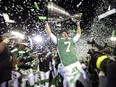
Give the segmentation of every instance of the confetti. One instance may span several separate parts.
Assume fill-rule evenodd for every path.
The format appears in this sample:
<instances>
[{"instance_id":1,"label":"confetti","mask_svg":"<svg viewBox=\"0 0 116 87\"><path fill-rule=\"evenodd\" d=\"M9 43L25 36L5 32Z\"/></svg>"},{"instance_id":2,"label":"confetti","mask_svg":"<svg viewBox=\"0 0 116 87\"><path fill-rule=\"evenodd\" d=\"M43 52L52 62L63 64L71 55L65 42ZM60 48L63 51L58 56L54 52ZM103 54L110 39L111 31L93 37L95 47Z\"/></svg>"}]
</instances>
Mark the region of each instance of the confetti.
<instances>
[{"instance_id":1,"label":"confetti","mask_svg":"<svg viewBox=\"0 0 116 87\"><path fill-rule=\"evenodd\" d=\"M87 54L86 54L88 50L90 47L86 42L88 41L86 40L91 40L91 38L95 38L95 39L98 43L102 44L105 42L107 42L112 45L113 44L110 40L109 38L112 36L112 31L116 29L116 20L114 20L116 17L116 15L113 14L101 20L98 20L98 15L99 15L106 12L108 9L112 9L116 7L116 0L74 0L52 0L51 2L65 9L66 11L67 12L72 15L80 13L83 13L82 17L81 22L82 35L79 41L76 46L78 48L77 53L79 57L81 57L85 58ZM37 35L39 34L43 36L44 39L45 37L45 44L42 45L51 46L51 44L54 48L53 42L52 44L51 42L47 35L45 31L44 22L47 19L48 13L47 5L50 0L22 0L24 1L18 0L8 0L7 4L6 1L7 0L1 0L0 3L0 9L1 7L0 16L0 32L1 34L7 31L17 30L22 31L27 33L27 36L32 37L34 36L32 35ZM59 25L55 22L50 24L52 30L55 34L59 34L61 29L66 29L71 31L69 32L74 32L75 34L76 26L74 22L73 23L70 19L62 22L61 21L61 26L57 26ZM6 23L5 20L2 15L4 13L8 14L10 20L11 19L15 21L15 23L14 24L10 23ZM39 44L39 46L36 42L30 41L33 42L33 47L37 47L38 48L43 44ZM32 42L31 44L31 49L32 47Z\"/></svg>"}]
</instances>

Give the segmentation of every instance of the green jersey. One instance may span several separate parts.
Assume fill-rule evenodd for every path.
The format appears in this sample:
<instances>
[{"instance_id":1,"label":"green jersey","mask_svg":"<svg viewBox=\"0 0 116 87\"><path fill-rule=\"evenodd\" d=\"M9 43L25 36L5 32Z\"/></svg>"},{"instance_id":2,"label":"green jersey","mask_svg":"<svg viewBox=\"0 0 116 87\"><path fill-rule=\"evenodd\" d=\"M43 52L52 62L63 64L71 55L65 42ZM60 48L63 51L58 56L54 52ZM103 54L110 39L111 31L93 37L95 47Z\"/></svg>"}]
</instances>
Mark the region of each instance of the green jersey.
<instances>
[{"instance_id":1,"label":"green jersey","mask_svg":"<svg viewBox=\"0 0 116 87\"><path fill-rule=\"evenodd\" d=\"M59 55L62 60L63 65L66 66L67 66L73 63L77 62L77 58L75 50L74 42L72 37L67 37L69 38L58 38L58 42L57 40L58 44L58 47Z\"/></svg>"}]
</instances>

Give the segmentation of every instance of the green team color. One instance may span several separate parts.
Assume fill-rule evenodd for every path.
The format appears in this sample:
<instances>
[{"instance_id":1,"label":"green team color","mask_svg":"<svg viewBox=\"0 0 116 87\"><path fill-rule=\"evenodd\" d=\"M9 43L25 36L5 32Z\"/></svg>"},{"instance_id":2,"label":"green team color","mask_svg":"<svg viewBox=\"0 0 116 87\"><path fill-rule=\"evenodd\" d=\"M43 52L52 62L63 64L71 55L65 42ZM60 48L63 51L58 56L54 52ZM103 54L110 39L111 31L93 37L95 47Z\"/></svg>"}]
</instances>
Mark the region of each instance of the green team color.
<instances>
[{"instance_id":1,"label":"green team color","mask_svg":"<svg viewBox=\"0 0 116 87\"><path fill-rule=\"evenodd\" d=\"M75 48L74 44L73 39L72 37L69 37L64 39L62 38L58 38L58 49L60 57L62 60L63 65L66 66L67 66L73 63L77 62L77 58L75 50L74 46Z\"/></svg>"}]
</instances>

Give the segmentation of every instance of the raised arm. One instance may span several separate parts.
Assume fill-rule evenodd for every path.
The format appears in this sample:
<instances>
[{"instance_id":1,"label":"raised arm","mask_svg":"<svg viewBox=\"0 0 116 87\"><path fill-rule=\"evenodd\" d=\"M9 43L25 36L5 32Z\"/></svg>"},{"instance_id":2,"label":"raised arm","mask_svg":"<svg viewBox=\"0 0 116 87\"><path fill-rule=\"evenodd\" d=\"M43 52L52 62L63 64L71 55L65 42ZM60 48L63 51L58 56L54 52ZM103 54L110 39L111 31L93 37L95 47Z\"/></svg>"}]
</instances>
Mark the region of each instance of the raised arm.
<instances>
[{"instance_id":1,"label":"raised arm","mask_svg":"<svg viewBox=\"0 0 116 87\"><path fill-rule=\"evenodd\" d=\"M56 44L57 44L57 39L55 35L51 32L51 29L48 23L49 22L46 22L45 27L47 33L50 37L53 43Z\"/></svg>"},{"instance_id":2,"label":"raised arm","mask_svg":"<svg viewBox=\"0 0 116 87\"><path fill-rule=\"evenodd\" d=\"M81 31L80 22L77 22L77 34L80 34L81 36Z\"/></svg>"},{"instance_id":3,"label":"raised arm","mask_svg":"<svg viewBox=\"0 0 116 87\"><path fill-rule=\"evenodd\" d=\"M80 22L77 22L77 26L76 35L73 40L75 44L77 41L78 41L81 35L81 33Z\"/></svg>"},{"instance_id":4,"label":"raised arm","mask_svg":"<svg viewBox=\"0 0 116 87\"><path fill-rule=\"evenodd\" d=\"M78 14L74 14L76 15L72 16L72 19L71 17L72 21L76 23L77 27L76 32L77 30L77 34L81 34L80 22L81 20L82 13Z\"/></svg>"},{"instance_id":5,"label":"raised arm","mask_svg":"<svg viewBox=\"0 0 116 87\"><path fill-rule=\"evenodd\" d=\"M49 22L46 22L45 27L46 31L49 36L52 34L51 29L48 23Z\"/></svg>"}]
</instances>

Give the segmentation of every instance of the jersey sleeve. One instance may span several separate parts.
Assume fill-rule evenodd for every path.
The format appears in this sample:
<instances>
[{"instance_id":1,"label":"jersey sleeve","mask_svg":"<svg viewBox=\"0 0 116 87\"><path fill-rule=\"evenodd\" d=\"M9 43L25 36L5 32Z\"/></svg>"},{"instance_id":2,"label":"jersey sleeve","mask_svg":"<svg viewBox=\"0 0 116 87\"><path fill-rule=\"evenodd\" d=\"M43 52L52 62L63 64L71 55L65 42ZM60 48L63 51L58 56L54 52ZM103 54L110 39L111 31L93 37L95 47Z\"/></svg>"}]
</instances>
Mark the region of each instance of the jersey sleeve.
<instances>
[{"instance_id":1,"label":"jersey sleeve","mask_svg":"<svg viewBox=\"0 0 116 87\"><path fill-rule=\"evenodd\" d=\"M51 32L50 37L52 41L56 46L57 43L57 37L52 33Z\"/></svg>"},{"instance_id":2,"label":"jersey sleeve","mask_svg":"<svg viewBox=\"0 0 116 87\"><path fill-rule=\"evenodd\" d=\"M74 36L73 40L75 44L77 41L78 41L81 35L80 34L76 34L76 36Z\"/></svg>"}]
</instances>

